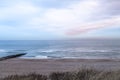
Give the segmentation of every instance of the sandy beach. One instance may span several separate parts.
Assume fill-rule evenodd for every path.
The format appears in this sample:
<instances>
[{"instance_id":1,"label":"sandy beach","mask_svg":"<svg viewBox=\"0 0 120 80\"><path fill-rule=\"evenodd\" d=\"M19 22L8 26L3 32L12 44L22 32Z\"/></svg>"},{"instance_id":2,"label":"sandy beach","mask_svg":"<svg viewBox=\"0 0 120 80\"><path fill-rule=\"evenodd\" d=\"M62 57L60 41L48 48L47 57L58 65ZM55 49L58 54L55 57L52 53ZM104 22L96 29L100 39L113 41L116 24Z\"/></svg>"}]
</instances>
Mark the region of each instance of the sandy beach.
<instances>
[{"instance_id":1,"label":"sandy beach","mask_svg":"<svg viewBox=\"0 0 120 80\"><path fill-rule=\"evenodd\" d=\"M0 77L4 77L10 75L17 74L21 75L22 74L33 73L33 72L41 74L45 74L46 75L52 72L56 72L58 71L62 72L69 71L76 71L80 69L82 67L84 67L93 68L93 67L97 69L112 70L116 70L120 69L120 60L114 60L100 59L96 60L98 59L8 59L10 60L0 61Z\"/></svg>"}]
</instances>

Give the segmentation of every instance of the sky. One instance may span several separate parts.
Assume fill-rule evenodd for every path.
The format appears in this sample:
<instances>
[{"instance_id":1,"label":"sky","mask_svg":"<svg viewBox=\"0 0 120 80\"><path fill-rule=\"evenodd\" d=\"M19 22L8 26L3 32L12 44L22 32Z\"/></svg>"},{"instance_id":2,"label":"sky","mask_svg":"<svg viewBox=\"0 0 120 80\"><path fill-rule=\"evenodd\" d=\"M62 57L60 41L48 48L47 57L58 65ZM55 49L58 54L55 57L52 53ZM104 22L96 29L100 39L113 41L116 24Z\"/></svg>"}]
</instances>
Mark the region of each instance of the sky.
<instances>
[{"instance_id":1,"label":"sky","mask_svg":"<svg viewBox=\"0 0 120 80\"><path fill-rule=\"evenodd\" d=\"M40 40L63 39L67 39L92 38L120 38L120 0L0 0L0 40Z\"/></svg>"}]
</instances>

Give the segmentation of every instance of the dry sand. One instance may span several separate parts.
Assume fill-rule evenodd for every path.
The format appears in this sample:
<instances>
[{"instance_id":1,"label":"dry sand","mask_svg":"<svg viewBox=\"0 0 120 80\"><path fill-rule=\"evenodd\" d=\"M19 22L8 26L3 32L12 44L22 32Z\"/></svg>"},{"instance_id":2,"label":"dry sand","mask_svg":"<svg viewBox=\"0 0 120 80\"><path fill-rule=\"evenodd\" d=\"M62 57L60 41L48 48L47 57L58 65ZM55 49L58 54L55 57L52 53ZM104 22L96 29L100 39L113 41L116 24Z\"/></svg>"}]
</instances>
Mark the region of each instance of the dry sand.
<instances>
[{"instance_id":1,"label":"dry sand","mask_svg":"<svg viewBox=\"0 0 120 80\"><path fill-rule=\"evenodd\" d=\"M112 70L116 70L120 69L120 60L107 60L103 59L99 60L95 59L38 59L40 60L36 59L8 59L10 60L0 61L0 77L3 77L14 74L20 74L33 73L33 72L42 74L46 74L46 75L52 72L61 71L59 72L66 71L76 71L80 69L82 67L91 67L89 68L93 67L97 69Z\"/></svg>"}]
</instances>

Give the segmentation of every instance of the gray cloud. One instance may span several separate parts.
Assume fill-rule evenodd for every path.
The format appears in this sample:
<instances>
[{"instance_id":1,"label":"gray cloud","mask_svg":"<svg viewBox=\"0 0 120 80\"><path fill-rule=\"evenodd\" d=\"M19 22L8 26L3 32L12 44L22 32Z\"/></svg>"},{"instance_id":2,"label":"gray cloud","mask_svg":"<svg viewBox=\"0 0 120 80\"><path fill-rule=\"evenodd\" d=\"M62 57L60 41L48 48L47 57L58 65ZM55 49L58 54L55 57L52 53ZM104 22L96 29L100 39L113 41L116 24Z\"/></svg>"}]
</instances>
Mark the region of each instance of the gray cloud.
<instances>
[{"instance_id":1,"label":"gray cloud","mask_svg":"<svg viewBox=\"0 0 120 80\"><path fill-rule=\"evenodd\" d=\"M106 0L106 1L103 5L107 6L105 7L105 11L106 10L108 14L115 15L119 15L120 13L120 0ZM103 7L104 9L104 6Z\"/></svg>"},{"instance_id":2,"label":"gray cloud","mask_svg":"<svg viewBox=\"0 0 120 80\"><path fill-rule=\"evenodd\" d=\"M91 20L94 21L103 19L107 19L113 16L119 16L120 14L120 0L95 0L99 2L97 9L95 7L95 11L92 15L94 16L90 16L90 22Z\"/></svg>"},{"instance_id":3,"label":"gray cloud","mask_svg":"<svg viewBox=\"0 0 120 80\"><path fill-rule=\"evenodd\" d=\"M120 13L120 0L104 0L102 1L101 2L101 6L100 6L102 10L100 11L104 11L104 14L107 15L112 15L110 16L115 15L119 15Z\"/></svg>"}]
</instances>

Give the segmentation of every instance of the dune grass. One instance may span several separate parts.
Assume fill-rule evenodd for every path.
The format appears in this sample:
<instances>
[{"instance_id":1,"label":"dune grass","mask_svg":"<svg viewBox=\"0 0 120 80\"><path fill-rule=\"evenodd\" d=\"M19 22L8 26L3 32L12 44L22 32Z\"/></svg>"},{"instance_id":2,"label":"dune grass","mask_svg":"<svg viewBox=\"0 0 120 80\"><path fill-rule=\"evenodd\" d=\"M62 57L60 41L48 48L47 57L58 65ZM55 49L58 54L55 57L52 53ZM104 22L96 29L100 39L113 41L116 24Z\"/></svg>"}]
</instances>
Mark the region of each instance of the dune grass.
<instances>
[{"instance_id":1,"label":"dune grass","mask_svg":"<svg viewBox=\"0 0 120 80\"><path fill-rule=\"evenodd\" d=\"M101 70L100 72L100 70L92 69L80 69L79 71L73 72L54 72L49 75L44 75L33 73L32 73L25 75L13 75L6 77L2 79L0 79L1 80L120 80L120 70L116 71L105 71Z\"/></svg>"}]
</instances>

